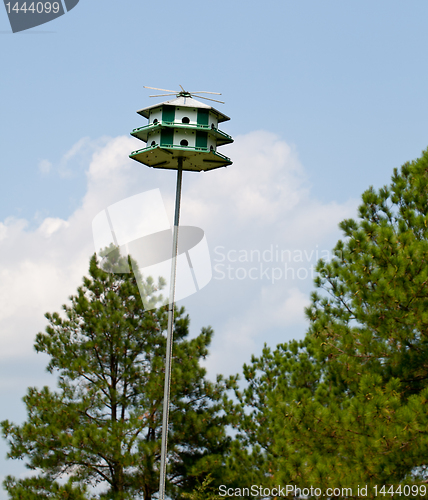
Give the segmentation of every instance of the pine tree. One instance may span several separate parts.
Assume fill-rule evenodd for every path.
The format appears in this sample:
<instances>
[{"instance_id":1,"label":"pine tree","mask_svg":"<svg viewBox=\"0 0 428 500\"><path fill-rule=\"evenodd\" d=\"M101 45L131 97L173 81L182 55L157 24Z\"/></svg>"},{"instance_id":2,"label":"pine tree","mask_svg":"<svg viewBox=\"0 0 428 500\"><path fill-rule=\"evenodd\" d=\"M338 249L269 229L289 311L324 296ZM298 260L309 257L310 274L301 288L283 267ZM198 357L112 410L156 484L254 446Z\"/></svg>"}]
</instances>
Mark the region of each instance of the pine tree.
<instances>
[{"instance_id":1,"label":"pine tree","mask_svg":"<svg viewBox=\"0 0 428 500\"><path fill-rule=\"evenodd\" d=\"M340 224L346 238L336 244L332 261L318 263L316 285L320 291L312 294L312 304L307 310L310 327L304 342L285 344L272 351L266 349L260 358L254 358L244 372L249 385L246 391L238 394L242 405L236 409L241 431L240 441L253 446L253 464L260 477L298 486L351 487L356 498L357 485L369 484L367 498L375 498L373 485L405 485L426 480L428 432L428 149L421 158L394 171L391 185L375 191L372 187L363 194L358 220L345 220ZM248 408L253 408L255 417L249 423ZM264 449L260 460L257 445Z\"/></svg>"},{"instance_id":2,"label":"pine tree","mask_svg":"<svg viewBox=\"0 0 428 500\"><path fill-rule=\"evenodd\" d=\"M102 266L94 255L90 262L89 273L68 307L63 305L65 314L46 314L50 326L36 337L35 350L50 355L47 371L57 374L57 389L30 387L24 399L28 415L22 426L2 421L3 434L10 446L9 459L25 459L27 467L39 474L27 479L7 478L4 484L12 499L70 499L77 500L103 498L116 500L142 498L149 500L158 491L163 392L167 315L165 307L146 311L136 284L141 277L124 271L129 264L116 250L108 254ZM220 377L217 383L208 382L200 362L207 354L213 331L206 327L195 339L187 340L189 321L182 307L175 316L169 437L169 456L167 494L177 499L184 492L192 490L209 471L216 477L229 441L225 432L226 417L221 414L221 400L225 386ZM148 301L157 287L149 277L144 283ZM91 486L103 491L97 494Z\"/></svg>"}]
</instances>

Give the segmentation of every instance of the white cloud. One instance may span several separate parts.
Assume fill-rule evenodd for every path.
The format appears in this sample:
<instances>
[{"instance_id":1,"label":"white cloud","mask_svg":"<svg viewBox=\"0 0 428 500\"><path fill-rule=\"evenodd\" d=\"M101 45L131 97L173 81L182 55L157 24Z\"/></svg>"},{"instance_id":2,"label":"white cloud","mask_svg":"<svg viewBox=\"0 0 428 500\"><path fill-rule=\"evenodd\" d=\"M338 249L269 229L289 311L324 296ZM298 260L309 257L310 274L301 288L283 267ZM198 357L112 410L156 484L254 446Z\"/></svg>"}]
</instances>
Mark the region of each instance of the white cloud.
<instances>
[{"instance_id":1,"label":"white cloud","mask_svg":"<svg viewBox=\"0 0 428 500\"><path fill-rule=\"evenodd\" d=\"M44 236L49 237L53 234L59 230L63 228L67 228L69 226L69 222L63 220L59 218L53 218L47 217L49 218L44 219L38 229Z\"/></svg>"},{"instance_id":2,"label":"white cloud","mask_svg":"<svg viewBox=\"0 0 428 500\"><path fill-rule=\"evenodd\" d=\"M39 171L43 174L47 174L51 171L52 165L53 164L49 161L45 159L44 159L40 161L38 167Z\"/></svg>"},{"instance_id":3,"label":"white cloud","mask_svg":"<svg viewBox=\"0 0 428 500\"><path fill-rule=\"evenodd\" d=\"M68 178L81 174L82 170L87 170L88 160L95 152L111 141L111 138L101 137L95 140L92 140L88 137L83 137L78 141L64 154L59 163L58 168L58 172L61 177Z\"/></svg>"},{"instance_id":4,"label":"white cloud","mask_svg":"<svg viewBox=\"0 0 428 500\"><path fill-rule=\"evenodd\" d=\"M237 314L226 319L220 333L214 341L216 348L214 353L207 361L206 366L210 374L218 373L229 374L238 372L244 363L249 363L252 354L259 355L265 341L273 347L278 343L293 339L293 335L287 335L287 331L296 326L305 328L304 308L309 304L309 296L296 287L285 288L265 285L260 287L259 294L249 303L245 309L238 310ZM283 329L284 337L273 343L267 332L275 331L279 325Z\"/></svg>"},{"instance_id":5,"label":"white cloud","mask_svg":"<svg viewBox=\"0 0 428 500\"><path fill-rule=\"evenodd\" d=\"M0 315L0 357L17 357L30 354L35 334L44 328L46 311L58 311L69 295L74 293L87 269L89 257L94 251L91 230L92 218L106 207L127 197L150 189L159 188L172 220L175 189L175 172L150 169L129 159L128 154L137 148L134 138L118 137L90 142L84 138L67 152L61 163L69 168L69 163L78 157L80 163L86 158L87 191L78 209L65 220L46 217L35 231L28 230L26 221L11 219L0 222L0 299L3 306ZM232 158L234 164L228 168L200 174L184 172L183 181L182 213L181 224L198 226L204 229L212 256L215 246L220 245L227 250L264 250L271 248L312 251L332 248L338 236L337 223L355 212L356 201L344 204L320 202L312 197L306 174L293 148L272 133L260 131L237 137L233 145L225 147L223 152ZM272 283L272 267L284 267L284 262L270 262L270 277L237 279L235 272L241 266L247 273L251 266L259 266L260 262L229 263L234 268L231 279L215 279L199 293L183 302L190 311L193 333L204 325L211 324L216 332L208 365L210 372L236 372L252 353L258 353L265 341L272 345L304 333L306 326L303 313L311 286L310 277L303 279L284 277ZM302 263L288 265L308 269L316 260L314 256Z\"/></svg>"},{"instance_id":6,"label":"white cloud","mask_svg":"<svg viewBox=\"0 0 428 500\"><path fill-rule=\"evenodd\" d=\"M284 210L291 211L303 196L307 195L308 189L305 185L306 175L292 148L274 134L261 131L237 137L234 144L221 150L231 157L235 164L225 169L220 169L198 175L192 183L183 206L184 213L199 214L201 221L206 224L207 219L216 219L222 222L222 215L226 211L240 224L256 226L270 224L276 221L284 215Z\"/></svg>"}]
</instances>

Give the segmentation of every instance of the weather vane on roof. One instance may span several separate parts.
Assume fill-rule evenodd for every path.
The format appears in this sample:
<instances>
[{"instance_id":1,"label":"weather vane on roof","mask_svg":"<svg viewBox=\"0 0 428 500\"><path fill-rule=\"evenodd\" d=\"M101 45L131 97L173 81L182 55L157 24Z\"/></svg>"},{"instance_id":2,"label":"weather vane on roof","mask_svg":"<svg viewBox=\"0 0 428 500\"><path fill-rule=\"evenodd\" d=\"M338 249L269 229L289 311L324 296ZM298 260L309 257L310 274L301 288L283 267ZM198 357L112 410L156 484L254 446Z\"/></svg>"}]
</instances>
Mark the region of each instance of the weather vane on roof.
<instances>
[{"instance_id":1,"label":"weather vane on roof","mask_svg":"<svg viewBox=\"0 0 428 500\"><path fill-rule=\"evenodd\" d=\"M191 98L197 94L203 94L222 95L221 93L205 91L201 91L191 92L185 91L183 87L180 85L182 91L176 91L145 86L143 87L145 88L154 90L158 90L168 92L168 94L152 95L148 97L159 97L175 95L178 97L186 97ZM197 95L198 98L200 98L220 103L224 104L225 102L214 99L208 98L203 96Z\"/></svg>"}]
</instances>

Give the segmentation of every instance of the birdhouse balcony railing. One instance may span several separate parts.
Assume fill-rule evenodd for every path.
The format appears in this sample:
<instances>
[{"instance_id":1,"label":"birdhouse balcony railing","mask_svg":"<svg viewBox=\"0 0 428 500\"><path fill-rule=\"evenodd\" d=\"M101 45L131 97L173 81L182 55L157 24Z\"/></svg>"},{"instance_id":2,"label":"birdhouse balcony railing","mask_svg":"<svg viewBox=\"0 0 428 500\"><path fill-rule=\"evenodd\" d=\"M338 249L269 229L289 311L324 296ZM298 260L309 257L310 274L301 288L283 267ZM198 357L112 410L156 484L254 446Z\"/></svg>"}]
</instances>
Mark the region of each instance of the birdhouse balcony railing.
<instances>
[{"instance_id":1,"label":"birdhouse balcony railing","mask_svg":"<svg viewBox=\"0 0 428 500\"><path fill-rule=\"evenodd\" d=\"M220 130L218 128L207 125L203 125L194 123L186 124L179 122L158 121L155 123L151 123L145 126L134 129L131 133L131 135L147 143L149 133L154 132L159 129L166 128L172 128L192 130L203 130L209 132L212 136L216 138L218 145L230 144L234 141L231 136Z\"/></svg>"},{"instance_id":2,"label":"birdhouse balcony railing","mask_svg":"<svg viewBox=\"0 0 428 500\"><path fill-rule=\"evenodd\" d=\"M187 151L204 152L211 153L223 160L229 162L230 158L222 154L207 147L199 147L176 145L167 145L161 146L158 144L148 146L139 150L133 151L130 155L131 158L136 155L145 152L156 149L157 148L161 148L162 150L166 150L170 149Z\"/></svg>"}]
</instances>

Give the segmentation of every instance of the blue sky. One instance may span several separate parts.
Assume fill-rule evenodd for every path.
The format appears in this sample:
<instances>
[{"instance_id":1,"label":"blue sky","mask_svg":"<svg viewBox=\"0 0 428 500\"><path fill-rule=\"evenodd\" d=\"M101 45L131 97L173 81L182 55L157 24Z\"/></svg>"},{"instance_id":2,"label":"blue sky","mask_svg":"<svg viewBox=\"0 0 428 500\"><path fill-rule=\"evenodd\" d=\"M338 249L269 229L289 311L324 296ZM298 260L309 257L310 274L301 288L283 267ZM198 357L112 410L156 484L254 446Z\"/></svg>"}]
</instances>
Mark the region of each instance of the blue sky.
<instances>
[{"instance_id":1,"label":"blue sky","mask_svg":"<svg viewBox=\"0 0 428 500\"><path fill-rule=\"evenodd\" d=\"M192 317L192 333L211 323L216 333L211 356L206 363L209 373L234 373L264 346L304 336L306 325L302 311L312 288L309 274L272 283L272 279L236 279L233 259L239 251L285 249L293 253L295 266L309 270L318 255L331 249L340 235L336 224L345 217L354 216L360 195L370 184L379 187L389 182L393 168L416 158L428 145L427 2L306 0L202 2L82 0L72 11L50 23L22 33L11 33L6 13L0 7L1 169L0 198L0 371L1 419L23 420L24 414L20 399L29 385L50 383L43 370L46 361L32 352L33 336L44 327L43 312L56 310L76 290L92 250L91 222L94 215L108 205L145 190L159 188L172 216L175 177L172 172L152 171L127 158L127 154L140 146L128 133L146 121L134 111L157 102L143 86L222 92L226 104L217 106L232 119L222 128L236 139L234 144L221 150L234 161L234 166L211 173L185 175L183 187L183 222L204 228L214 264L230 251L231 278L221 279L219 272L204 290L183 302ZM24 474L23 464L9 464L0 457L0 479L7 473ZM241 262L245 270L258 263Z\"/></svg>"}]
</instances>

